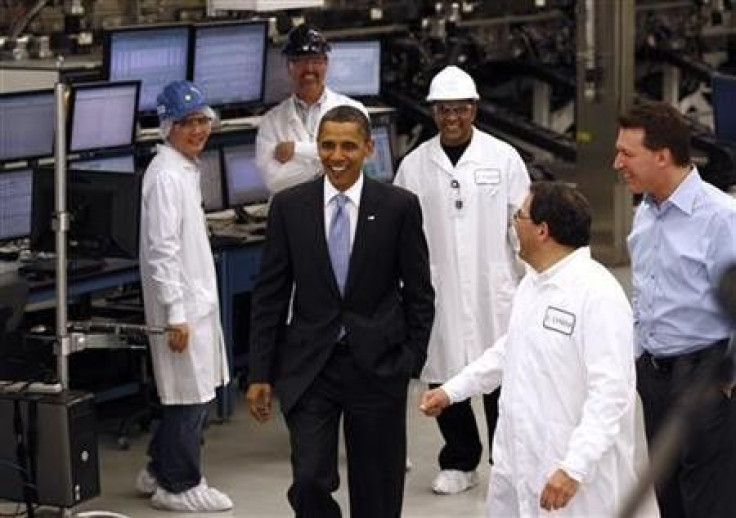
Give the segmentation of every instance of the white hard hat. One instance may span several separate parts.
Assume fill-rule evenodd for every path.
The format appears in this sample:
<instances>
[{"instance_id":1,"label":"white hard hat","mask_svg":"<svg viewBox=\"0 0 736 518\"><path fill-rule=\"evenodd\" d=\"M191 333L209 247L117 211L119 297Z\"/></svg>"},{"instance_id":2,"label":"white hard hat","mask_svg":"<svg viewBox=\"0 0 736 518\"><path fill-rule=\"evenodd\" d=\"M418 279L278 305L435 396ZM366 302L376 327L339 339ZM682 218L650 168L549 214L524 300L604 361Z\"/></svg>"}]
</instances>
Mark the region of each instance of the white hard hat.
<instances>
[{"instance_id":1,"label":"white hard hat","mask_svg":"<svg viewBox=\"0 0 736 518\"><path fill-rule=\"evenodd\" d=\"M455 66L447 66L434 77L430 84L429 94L426 99L429 102L449 100L463 100L467 99L478 100L479 98L474 80L468 73Z\"/></svg>"}]
</instances>

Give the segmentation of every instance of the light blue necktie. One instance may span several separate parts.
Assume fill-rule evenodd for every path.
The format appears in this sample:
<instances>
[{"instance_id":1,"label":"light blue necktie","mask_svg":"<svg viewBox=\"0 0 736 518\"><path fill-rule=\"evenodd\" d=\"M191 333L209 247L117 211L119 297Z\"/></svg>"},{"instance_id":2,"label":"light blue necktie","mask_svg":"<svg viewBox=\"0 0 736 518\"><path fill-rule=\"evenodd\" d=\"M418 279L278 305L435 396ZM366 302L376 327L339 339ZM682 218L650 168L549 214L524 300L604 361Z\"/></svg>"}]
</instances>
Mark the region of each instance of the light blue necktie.
<instances>
[{"instance_id":1,"label":"light blue necktie","mask_svg":"<svg viewBox=\"0 0 736 518\"><path fill-rule=\"evenodd\" d=\"M334 206L333 213L328 236L328 246L334 274L341 294L344 294L345 285L347 277L350 253L350 224L348 208L345 206L350 199L344 194L337 194L332 200Z\"/></svg>"}]
</instances>

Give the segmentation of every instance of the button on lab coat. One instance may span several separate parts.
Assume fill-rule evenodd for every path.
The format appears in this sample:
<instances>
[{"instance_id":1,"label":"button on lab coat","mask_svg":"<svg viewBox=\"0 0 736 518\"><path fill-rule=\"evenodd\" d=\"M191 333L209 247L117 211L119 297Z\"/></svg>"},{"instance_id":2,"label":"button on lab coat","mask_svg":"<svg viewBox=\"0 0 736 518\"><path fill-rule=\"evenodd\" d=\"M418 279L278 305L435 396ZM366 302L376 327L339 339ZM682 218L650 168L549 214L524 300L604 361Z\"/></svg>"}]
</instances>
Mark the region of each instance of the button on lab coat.
<instances>
[{"instance_id":1,"label":"button on lab coat","mask_svg":"<svg viewBox=\"0 0 736 518\"><path fill-rule=\"evenodd\" d=\"M430 139L403 159L394 183L417 194L421 201L425 232L429 245L432 280L436 293L436 314L428 349L428 359L420 378L430 383L444 382L478 357L506 332L512 298L518 281L517 266L514 248L515 236L511 222L513 211L520 207L528 191L529 177L522 159L510 145L474 128L470 144L454 168L441 146L439 136ZM457 182L458 188L451 187L453 180ZM455 203L463 203L459 210Z\"/></svg>"},{"instance_id":2,"label":"button on lab coat","mask_svg":"<svg viewBox=\"0 0 736 518\"><path fill-rule=\"evenodd\" d=\"M503 385L499 402L499 419L494 438L494 464L489 475L488 517L522 517L553 516L586 518L615 516L635 481L635 452L645 452L643 426L635 427L635 376L633 350L633 326L630 306L619 284L605 268L590 258L588 247L578 250L540 275L530 271L522 281L516 295L507 336L503 337L478 360L443 386L453 403ZM541 492L549 476L557 469L563 469L582 484L566 508L548 514L539 505ZM654 506L644 516L659 516Z\"/></svg>"},{"instance_id":3,"label":"button on lab coat","mask_svg":"<svg viewBox=\"0 0 736 518\"><path fill-rule=\"evenodd\" d=\"M256 163L264 182L271 193L275 193L292 186L314 179L321 171L316 142L316 135L311 135L302 122L297 112L293 95L273 108L262 117L256 139ZM326 88L320 109L319 119L332 108L339 105L350 105L362 110L368 117L368 112L361 103ZM274 150L277 144L284 141L295 141L294 158L283 164L274 158Z\"/></svg>"},{"instance_id":4,"label":"button on lab coat","mask_svg":"<svg viewBox=\"0 0 736 518\"><path fill-rule=\"evenodd\" d=\"M220 320L216 275L203 212L201 206L200 173L196 165L168 145L160 146L144 177L142 194L140 266L147 324L159 326L187 322L190 329L189 344L182 353L174 353L169 348L167 335L150 336L151 349L154 371L159 395L163 404L176 405L203 403L214 399L216 387L229 382L229 373Z\"/></svg>"}]
</instances>

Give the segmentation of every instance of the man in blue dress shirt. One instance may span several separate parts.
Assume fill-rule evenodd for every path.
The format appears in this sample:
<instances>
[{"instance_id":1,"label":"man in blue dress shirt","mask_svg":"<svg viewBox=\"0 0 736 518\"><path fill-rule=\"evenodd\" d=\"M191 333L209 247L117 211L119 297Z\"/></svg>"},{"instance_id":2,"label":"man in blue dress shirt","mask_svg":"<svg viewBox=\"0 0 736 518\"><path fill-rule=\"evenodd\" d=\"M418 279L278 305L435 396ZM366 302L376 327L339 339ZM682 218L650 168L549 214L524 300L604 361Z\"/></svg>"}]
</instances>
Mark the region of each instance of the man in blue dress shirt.
<instances>
[{"instance_id":1,"label":"man in blue dress shirt","mask_svg":"<svg viewBox=\"0 0 736 518\"><path fill-rule=\"evenodd\" d=\"M736 200L702 180L690 157L690 136L687 121L673 108L664 102L639 104L620 118L614 165L631 191L644 197L637 210L628 243L632 262L635 349L637 353L637 387L643 403L647 436L651 447L669 412L698 377L710 373L717 396L690 419L691 425L671 471L657 484L656 491L663 518L736 517L736 483L732 480L736 434L731 396L732 382L728 344L734 326L717 304L715 288L724 269L736 261Z\"/></svg>"}]
</instances>

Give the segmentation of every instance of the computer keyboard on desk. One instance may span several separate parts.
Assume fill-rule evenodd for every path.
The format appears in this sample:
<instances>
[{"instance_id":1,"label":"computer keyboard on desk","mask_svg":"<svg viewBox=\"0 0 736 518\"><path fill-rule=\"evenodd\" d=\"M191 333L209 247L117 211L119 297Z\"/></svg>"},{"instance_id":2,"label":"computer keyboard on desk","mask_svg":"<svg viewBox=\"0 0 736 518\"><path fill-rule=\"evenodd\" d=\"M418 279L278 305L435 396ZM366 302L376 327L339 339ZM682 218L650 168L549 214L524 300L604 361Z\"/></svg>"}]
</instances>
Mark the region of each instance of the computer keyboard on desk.
<instances>
[{"instance_id":1,"label":"computer keyboard on desk","mask_svg":"<svg viewBox=\"0 0 736 518\"><path fill-rule=\"evenodd\" d=\"M34 259L30 261L22 263L18 270L20 274L29 277L45 278L46 277L54 277L56 273L56 258L44 258L42 259ZM99 271L105 267L105 261L101 259L73 259L67 261L67 265L66 269L68 274L76 276Z\"/></svg>"},{"instance_id":2,"label":"computer keyboard on desk","mask_svg":"<svg viewBox=\"0 0 736 518\"><path fill-rule=\"evenodd\" d=\"M216 249L228 248L241 246L248 241L246 236L219 234L211 234L209 238L210 242L211 248Z\"/></svg>"}]
</instances>

